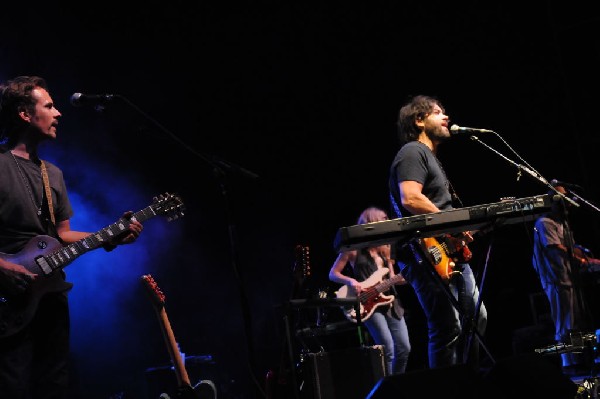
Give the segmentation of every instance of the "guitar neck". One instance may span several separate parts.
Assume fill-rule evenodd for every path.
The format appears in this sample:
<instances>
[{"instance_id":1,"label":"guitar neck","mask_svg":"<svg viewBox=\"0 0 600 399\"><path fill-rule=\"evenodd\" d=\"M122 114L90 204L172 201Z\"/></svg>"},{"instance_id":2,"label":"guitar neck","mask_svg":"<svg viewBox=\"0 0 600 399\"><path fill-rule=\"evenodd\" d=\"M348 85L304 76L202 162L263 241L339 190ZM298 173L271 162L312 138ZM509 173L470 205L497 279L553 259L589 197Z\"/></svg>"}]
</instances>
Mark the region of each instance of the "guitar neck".
<instances>
[{"instance_id":1,"label":"guitar neck","mask_svg":"<svg viewBox=\"0 0 600 399\"><path fill-rule=\"evenodd\" d=\"M394 275L394 276L381 282L381 283L377 285L377 289L379 292L383 292L390 288L393 285L402 280L403 276L399 275Z\"/></svg>"},{"instance_id":2,"label":"guitar neck","mask_svg":"<svg viewBox=\"0 0 600 399\"><path fill-rule=\"evenodd\" d=\"M166 311L164 307L160 309L156 309L157 313L165 341L172 363L173 363L179 387L186 386L191 386L191 383L175 338L174 334L167 316Z\"/></svg>"},{"instance_id":3,"label":"guitar neck","mask_svg":"<svg viewBox=\"0 0 600 399\"><path fill-rule=\"evenodd\" d=\"M109 242L111 238L117 236L127 230L131 223L131 219L121 218L114 223L80 240L59 248L47 255L42 257L38 257L35 261L45 274L50 274L54 271L65 267L82 255L88 252L96 249ZM132 217L141 222L143 222L157 215L152 205L132 214Z\"/></svg>"},{"instance_id":4,"label":"guitar neck","mask_svg":"<svg viewBox=\"0 0 600 399\"><path fill-rule=\"evenodd\" d=\"M151 205L139 211L134 213L130 219L126 218L121 218L114 223L74 243L68 245L64 248L74 247L72 249L85 252L99 248L112 238L127 230L131 224L131 219L139 220L139 222L143 222L157 215L152 205Z\"/></svg>"},{"instance_id":5,"label":"guitar neck","mask_svg":"<svg viewBox=\"0 0 600 399\"><path fill-rule=\"evenodd\" d=\"M179 349L165 309L165 296L154 279L151 275L142 275L141 280L148 292L153 303L168 351L173 364L177 379L178 387L183 390L178 397L182 399L197 399L193 392L188 374L187 373L183 359Z\"/></svg>"}]
</instances>

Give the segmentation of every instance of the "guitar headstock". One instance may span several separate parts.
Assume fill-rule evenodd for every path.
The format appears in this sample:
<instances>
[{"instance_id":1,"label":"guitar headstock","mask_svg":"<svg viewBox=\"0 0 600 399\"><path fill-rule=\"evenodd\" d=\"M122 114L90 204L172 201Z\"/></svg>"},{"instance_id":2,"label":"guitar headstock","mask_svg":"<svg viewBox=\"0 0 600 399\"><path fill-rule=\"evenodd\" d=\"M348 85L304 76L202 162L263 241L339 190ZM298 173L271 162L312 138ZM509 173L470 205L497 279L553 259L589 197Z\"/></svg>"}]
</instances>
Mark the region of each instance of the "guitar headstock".
<instances>
[{"instance_id":1,"label":"guitar headstock","mask_svg":"<svg viewBox=\"0 0 600 399\"><path fill-rule=\"evenodd\" d=\"M153 203L152 207L154 211L158 214L167 215L168 222L180 217L184 215L185 207L180 197L175 194L171 194L167 192L158 196L153 198Z\"/></svg>"},{"instance_id":2,"label":"guitar headstock","mask_svg":"<svg viewBox=\"0 0 600 399\"><path fill-rule=\"evenodd\" d=\"M296 245L295 250L295 255L294 274L296 278L302 281L311 275L310 256L310 249L308 246L300 245Z\"/></svg>"},{"instance_id":3,"label":"guitar headstock","mask_svg":"<svg viewBox=\"0 0 600 399\"><path fill-rule=\"evenodd\" d=\"M158 309L164 307L165 303L165 296L154 279L150 274L142 275L140 279L143 284L147 290L154 305Z\"/></svg>"}]
</instances>

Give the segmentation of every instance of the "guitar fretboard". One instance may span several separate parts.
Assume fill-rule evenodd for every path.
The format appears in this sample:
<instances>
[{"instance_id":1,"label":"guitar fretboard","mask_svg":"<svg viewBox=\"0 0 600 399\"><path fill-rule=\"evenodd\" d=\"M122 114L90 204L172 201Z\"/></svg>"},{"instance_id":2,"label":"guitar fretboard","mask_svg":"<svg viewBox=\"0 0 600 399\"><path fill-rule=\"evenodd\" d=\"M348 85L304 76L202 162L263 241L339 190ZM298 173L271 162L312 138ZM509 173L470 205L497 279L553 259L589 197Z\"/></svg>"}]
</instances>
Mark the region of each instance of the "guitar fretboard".
<instances>
[{"instance_id":1,"label":"guitar fretboard","mask_svg":"<svg viewBox=\"0 0 600 399\"><path fill-rule=\"evenodd\" d=\"M371 290L364 291L359 294L359 298L362 303L369 299L388 289L393 285L398 282L402 280L403 276L401 275L394 275L392 278L386 279L372 288Z\"/></svg>"},{"instance_id":2,"label":"guitar fretboard","mask_svg":"<svg viewBox=\"0 0 600 399\"><path fill-rule=\"evenodd\" d=\"M113 237L117 236L125 231L129 228L132 219L143 222L159 214L163 214L169 212L172 214L168 219L169 221L178 217L182 214L181 210L184 205L176 197L167 193L166 195L155 199L156 203L149 206L132 214L131 219L127 218L121 218L114 223L82 239L58 249L44 256L39 256L35 258L35 262L46 275L50 274L56 270L64 267L71 263L81 255L98 248L110 241ZM165 206L172 202L173 204Z\"/></svg>"}]
</instances>

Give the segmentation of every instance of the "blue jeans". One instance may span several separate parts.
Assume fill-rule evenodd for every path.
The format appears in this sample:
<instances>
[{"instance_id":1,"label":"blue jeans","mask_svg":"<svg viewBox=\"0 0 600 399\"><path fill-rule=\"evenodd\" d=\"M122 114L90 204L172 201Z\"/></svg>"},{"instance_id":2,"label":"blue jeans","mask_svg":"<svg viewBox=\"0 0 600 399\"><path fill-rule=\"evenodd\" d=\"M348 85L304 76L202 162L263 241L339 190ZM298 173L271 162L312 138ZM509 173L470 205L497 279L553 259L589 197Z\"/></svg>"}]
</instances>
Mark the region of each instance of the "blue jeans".
<instances>
[{"instance_id":1,"label":"blue jeans","mask_svg":"<svg viewBox=\"0 0 600 399\"><path fill-rule=\"evenodd\" d=\"M461 336L463 329L461 322L460 314L449 297L447 292L435 274L435 269L415 253L410 257L403 257L410 260L406 263L399 262L401 273L412 286L425 314L428 327L428 346L429 368L437 368L464 363L463 353L459 353L464 349L461 345L467 337ZM461 271L457 280L452 279L448 285L454 298L461 301L473 315L477 311L476 307L479 296L479 291L476 285L475 277L469 264L457 264L454 270ZM478 310L479 316L476 323L478 334L482 335L485 331L487 320L487 311L482 301ZM470 345L473 351L469 353L470 358L477 364L479 339L474 335ZM464 295L459 298L457 283L464 282ZM409 248L410 244L404 247Z\"/></svg>"},{"instance_id":2,"label":"blue jeans","mask_svg":"<svg viewBox=\"0 0 600 399\"><path fill-rule=\"evenodd\" d=\"M386 363L386 375L405 372L411 348L409 338L407 326L404 317L399 319L393 316L390 310L384 312L376 310L364 323L375 343L383 346L385 363Z\"/></svg>"}]
</instances>

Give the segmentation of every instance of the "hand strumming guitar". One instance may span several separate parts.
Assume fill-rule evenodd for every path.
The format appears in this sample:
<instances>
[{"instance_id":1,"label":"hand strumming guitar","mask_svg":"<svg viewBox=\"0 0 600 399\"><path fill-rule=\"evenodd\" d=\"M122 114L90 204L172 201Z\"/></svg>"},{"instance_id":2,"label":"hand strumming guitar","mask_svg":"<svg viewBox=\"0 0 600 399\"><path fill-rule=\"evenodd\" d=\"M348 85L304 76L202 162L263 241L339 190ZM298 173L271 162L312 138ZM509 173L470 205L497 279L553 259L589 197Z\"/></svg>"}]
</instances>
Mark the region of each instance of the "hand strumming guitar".
<instances>
[{"instance_id":1,"label":"hand strumming guitar","mask_svg":"<svg viewBox=\"0 0 600 399\"><path fill-rule=\"evenodd\" d=\"M35 279L37 275L29 271L21 265L2 259L0 259L0 291L12 296L24 293L28 289L29 283Z\"/></svg>"},{"instance_id":2,"label":"hand strumming guitar","mask_svg":"<svg viewBox=\"0 0 600 399\"><path fill-rule=\"evenodd\" d=\"M575 260L583 270L595 271L600 269L600 259L594 258L592 253L588 249L583 247L579 245L575 245L573 253L573 256Z\"/></svg>"}]
</instances>

